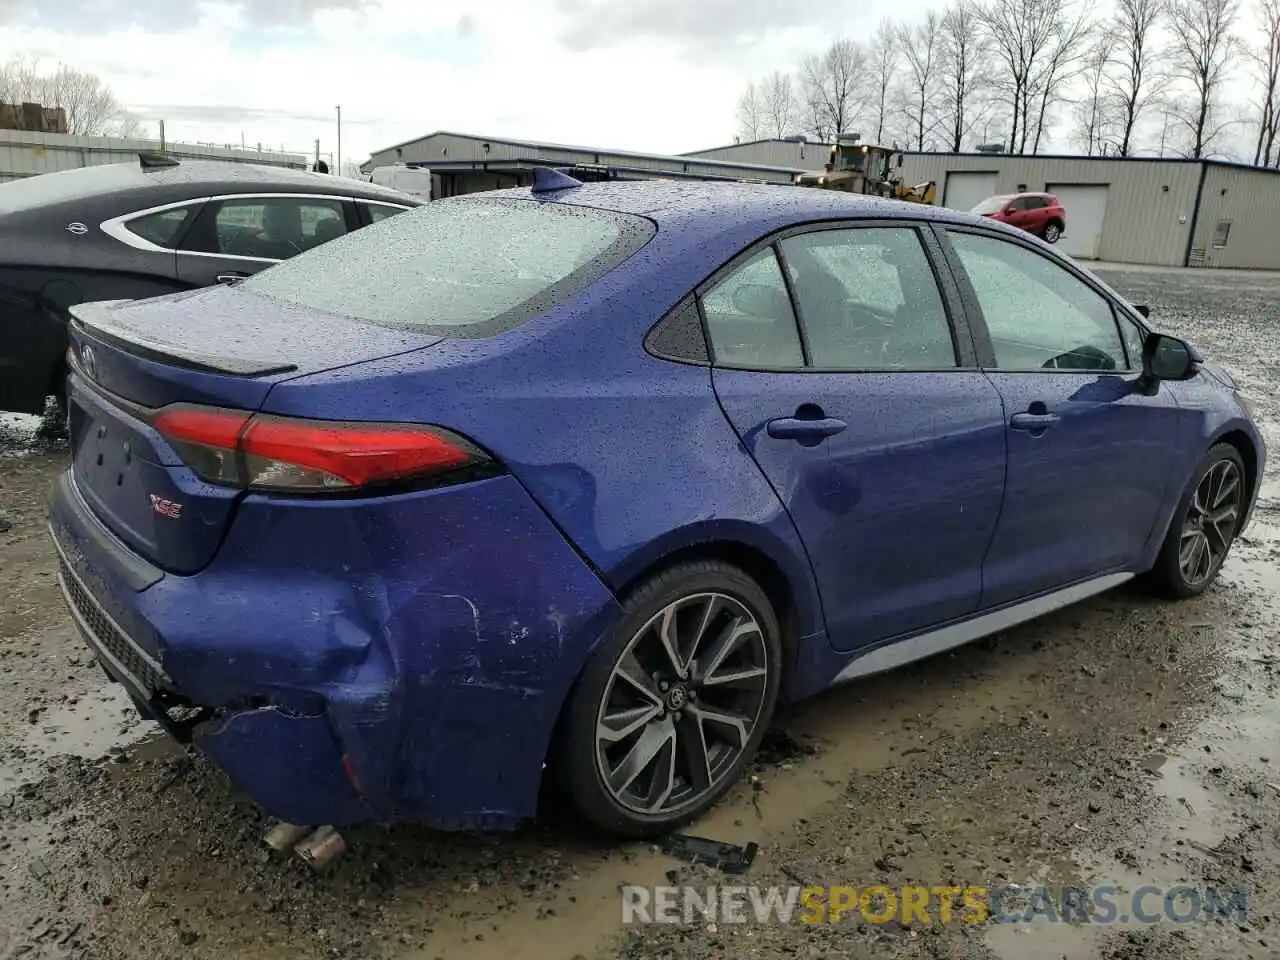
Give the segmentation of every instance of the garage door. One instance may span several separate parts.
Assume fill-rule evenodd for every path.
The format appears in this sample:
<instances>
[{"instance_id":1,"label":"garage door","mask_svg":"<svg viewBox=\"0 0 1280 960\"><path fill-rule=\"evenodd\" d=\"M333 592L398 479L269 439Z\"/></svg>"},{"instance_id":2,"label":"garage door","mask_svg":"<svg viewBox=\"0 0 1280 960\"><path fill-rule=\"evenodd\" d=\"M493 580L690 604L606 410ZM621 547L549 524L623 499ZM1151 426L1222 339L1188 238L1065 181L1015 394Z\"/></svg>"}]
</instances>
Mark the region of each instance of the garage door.
<instances>
[{"instance_id":1,"label":"garage door","mask_svg":"<svg viewBox=\"0 0 1280 960\"><path fill-rule=\"evenodd\" d=\"M996 194L997 173L991 172L948 172L946 175L943 205L949 208L966 211L970 210L981 201Z\"/></svg>"},{"instance_id":2,"label":"garage door","mask_svg":"<svg viewBox=\"0 0 1280 960\"><path fill-rule=\"evenodd\" d=\"M1047 184L1046 191L1057 196L1065 210L1066 230L1058 245L1063 252L1080 259L1095 259L1099 257L1100 244L1107 206L1108 186L1104 184Z\"/></svg>"}]
</instances>

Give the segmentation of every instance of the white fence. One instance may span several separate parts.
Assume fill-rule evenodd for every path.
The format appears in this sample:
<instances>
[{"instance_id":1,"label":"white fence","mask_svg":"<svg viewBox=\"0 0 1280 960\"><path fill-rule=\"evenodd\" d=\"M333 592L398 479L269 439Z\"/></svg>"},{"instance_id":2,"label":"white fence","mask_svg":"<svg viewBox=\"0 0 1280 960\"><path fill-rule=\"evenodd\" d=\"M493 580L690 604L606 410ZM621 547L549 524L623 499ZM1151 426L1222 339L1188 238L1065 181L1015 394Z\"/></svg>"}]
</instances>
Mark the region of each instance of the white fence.
<instances>
[{"instance_id":1,"label":"white fence","mask_svg":"<svg viewBox=\"0 0 1280 960\"><path fill-rule=\"evenodd\" d=\"M162 148L159 141L80 136L0 129L0 182L41 174L93 165L125 162L135 159L139 152L158 152ZM307 168L309 159L305 155L195 144L167 143L164 151L178 159L201 159L253 163L301 169Z\"/></svg>"}]
</instances>

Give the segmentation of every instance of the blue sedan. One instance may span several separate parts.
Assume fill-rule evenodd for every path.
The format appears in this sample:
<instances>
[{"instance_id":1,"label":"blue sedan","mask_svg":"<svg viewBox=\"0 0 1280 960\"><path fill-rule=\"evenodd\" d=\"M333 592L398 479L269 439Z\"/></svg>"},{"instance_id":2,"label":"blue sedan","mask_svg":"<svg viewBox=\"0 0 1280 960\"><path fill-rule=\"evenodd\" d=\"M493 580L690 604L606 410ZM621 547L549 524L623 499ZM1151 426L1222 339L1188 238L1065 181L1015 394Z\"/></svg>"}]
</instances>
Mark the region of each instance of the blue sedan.
<instances>
[{"instance_id":1,"label":"blue sedan","mask_svg":"<svg viewBox=\"0 0 1280 960\"><path fill-rule=\"evenodd\" d=\"M963 644L1140 577L1173 598L1197 595L1212 583L1256 500L1265 447L1232 378L1072 261L1025 233L963 213L831 192L733 184L581 183L546 169L532 188L437 201L312 250L230 287L76 308L69 361L73 464L57 483L50 515L62 589L89 646L145 713L206 752L270 814L298 824L416 821L452 829L509 828L534 815L540 791L558 783L587 820L621 836L649 836L678 827L716 803L748 766L778 704Z\"/></svg>"}]
</instances>

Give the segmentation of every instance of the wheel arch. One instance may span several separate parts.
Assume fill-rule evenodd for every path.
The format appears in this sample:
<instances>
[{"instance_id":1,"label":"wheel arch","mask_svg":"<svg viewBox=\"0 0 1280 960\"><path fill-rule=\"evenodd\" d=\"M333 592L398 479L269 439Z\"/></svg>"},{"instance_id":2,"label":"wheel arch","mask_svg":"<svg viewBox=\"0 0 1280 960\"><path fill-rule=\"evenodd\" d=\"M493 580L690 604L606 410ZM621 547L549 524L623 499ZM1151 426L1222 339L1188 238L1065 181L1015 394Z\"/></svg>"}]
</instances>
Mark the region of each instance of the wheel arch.
<instances>
[{"instance_id":1,"label":"wheel arch","mask_svg":"<svg viewBox=\"0 0 1280 960\"><path fill-rule=\"evenodd\" d=\"M1255 495L1260 482L1260 455L1254 439L1242 429L1230 429L1215 437L1211 446L1223 443L1230 445L1238 452L1244 462L1247 484L1245 501L1249 506L1249 510L1242 515L1240 529L1243 530L1251 513Z\"/></svg>"}]
</instances>

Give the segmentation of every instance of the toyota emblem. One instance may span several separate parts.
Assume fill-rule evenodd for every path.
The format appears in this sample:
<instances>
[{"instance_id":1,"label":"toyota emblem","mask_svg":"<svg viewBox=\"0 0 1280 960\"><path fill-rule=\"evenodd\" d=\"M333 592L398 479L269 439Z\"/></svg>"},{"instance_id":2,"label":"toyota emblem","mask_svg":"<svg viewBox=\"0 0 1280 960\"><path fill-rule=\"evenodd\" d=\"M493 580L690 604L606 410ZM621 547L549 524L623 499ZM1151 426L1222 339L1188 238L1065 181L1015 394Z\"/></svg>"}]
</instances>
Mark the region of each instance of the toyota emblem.
<instances>
[{"instance_id":1,"label":"toyota emblem","mask_svg":"<svg viewBox=\"0 0 1280 960\"><path fill-rule=\"evenodd\" d=\"M87 376L92 379L96 379L97 375L96 358L93 347L86 345L81 348L80 354L81 364L84 371Z\"/></svg>"}]
</instances>

